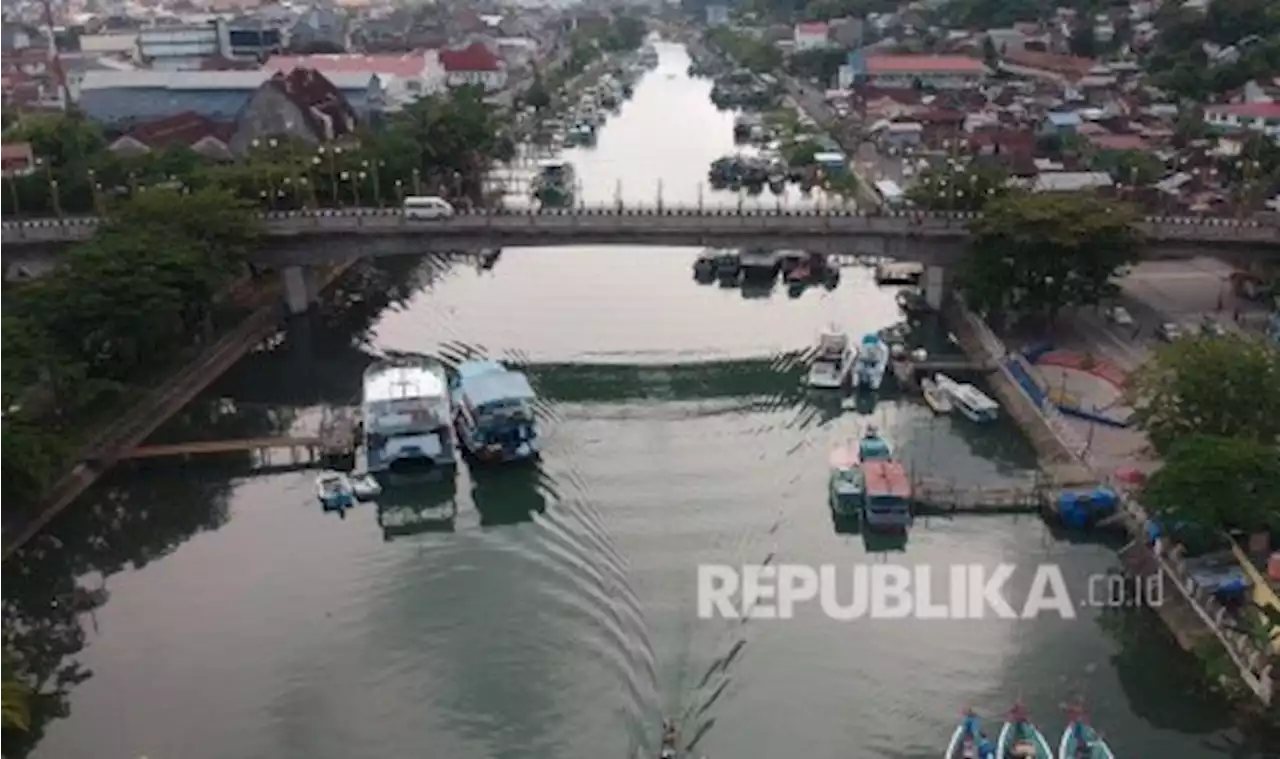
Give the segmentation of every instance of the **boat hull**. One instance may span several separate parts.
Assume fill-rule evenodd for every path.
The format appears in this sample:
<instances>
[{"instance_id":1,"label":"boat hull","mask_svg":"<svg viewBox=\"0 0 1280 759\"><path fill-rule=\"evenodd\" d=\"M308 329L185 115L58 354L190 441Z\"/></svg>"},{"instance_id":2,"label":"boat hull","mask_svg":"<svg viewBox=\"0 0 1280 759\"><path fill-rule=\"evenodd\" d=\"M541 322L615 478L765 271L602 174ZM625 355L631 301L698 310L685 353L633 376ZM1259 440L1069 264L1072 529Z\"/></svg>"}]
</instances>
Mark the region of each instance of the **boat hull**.
<instances>
[{"instance_id":1,"label":"boat hull","mask_svg":"<svg viewBox=\"0 0 1280 759\"><path fill-rule=\"evenodd\" d=\"M1056 759L1049 743L1042 733L1030 722L1015 723L1006 721L1000 732L997 743L997 759L1007 759L1016 743L1026 742L1032 745L1036 753L1027 759Z\"/></svg>"},{"instance_id":2,"label":"boat hull","mask_svg":"<svg viewBox=\"0 0 1280 759\"><path fill-rule=\"evenodd\" d=\"M1079 738L1076 733L1076 722L1071 722L1064 730L1058 748L1057 759L1115 759L1115 755L1107 744L1101 739L1093 728L1087 725L1082 725L1082 731L1085 739L1089 745L1085 753L1080 752Z\"/></svg>"}]
</instances>

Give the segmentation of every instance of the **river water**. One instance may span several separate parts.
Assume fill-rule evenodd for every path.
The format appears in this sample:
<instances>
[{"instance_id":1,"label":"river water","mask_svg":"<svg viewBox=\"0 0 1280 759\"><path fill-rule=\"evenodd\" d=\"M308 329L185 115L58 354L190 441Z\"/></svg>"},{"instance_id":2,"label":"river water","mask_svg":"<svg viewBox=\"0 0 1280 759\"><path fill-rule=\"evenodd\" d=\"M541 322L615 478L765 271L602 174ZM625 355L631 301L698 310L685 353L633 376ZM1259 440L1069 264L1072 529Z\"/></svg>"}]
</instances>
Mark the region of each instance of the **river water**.
<instances>
[{"instance_id":1,"label":"river water","mask_svg":"<svg viewBox=\"0 0 1280 759\"><path fill-rule=\"evenodd\" d=\"M851 412L798 391L795 355L832 321L859 335L899 320L893 297L861 269L847 269L837 290L753 297L691 282L693 250L615 247L508 250L492 271L437 260L385 262L346 316L320 315L295 327L274 350L249 357L216 390L241 404L230 424L206 403L170 436L245 434L246 416L267 429L314 424L316 406L351 402L369 353L396 350L459 356L481 353L525 364L540 389L548 449L540 468L459 474L454 529L385 540L371 505L339 518L319 512L307 472L256 474L173 464L116 477L114 490L69 515L32 551L5 566L6 602L93 675L68 689L69 716L49 722L33 755L61 759L332 759L422 756L583 759L654 755L662 715L675 715L697 752L713 759L789 755L818 759L937 757L964 706L995 716L1020 696L1053 740L1065 724L1060 705L1081 696L1121 757L1245 756L1220 707L1199 696L1183 656L1139 619L1082 609L1076 619L837 622L806 606L789 621L698 619L695 601L698 563L915 564L1061 564L1073 589L1115 563L1111 548L1057 539L1035 518L927 519L913 530L905 551L887 553L833 527L825 501L826 451L874 420L919 474L963 483L997 483L1032 464L1025 442L1007 427L980 430L957 419L937 419L914 399L886 397L874 408ZM589 201L610 202L617 189L639 202L662 181L664 200L695 202L709 160L731 151L731 115L717 113L707 98L711 83L686 79L684 50L664 44L660 62L591 150L574 153ZM437 487L398 497L433 505L449 495ZM1025 590L1031 575L1018 572L1012 595Z\"/></svg>"}]
</instances>

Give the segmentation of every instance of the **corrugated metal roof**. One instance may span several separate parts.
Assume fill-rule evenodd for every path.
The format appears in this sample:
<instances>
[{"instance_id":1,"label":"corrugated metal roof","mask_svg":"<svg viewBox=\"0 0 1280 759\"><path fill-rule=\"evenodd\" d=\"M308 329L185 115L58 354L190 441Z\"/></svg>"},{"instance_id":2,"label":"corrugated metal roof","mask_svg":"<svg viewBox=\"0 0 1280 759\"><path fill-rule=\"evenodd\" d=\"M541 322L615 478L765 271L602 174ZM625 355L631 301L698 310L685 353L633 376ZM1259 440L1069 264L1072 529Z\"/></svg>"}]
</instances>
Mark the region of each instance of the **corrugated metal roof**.
<instances>
[{"instance_id":1,"label":"corrugated metal roof","mask_svg":"<svg viewBox=\"0 0 1280 759\"><path fill-rule=\"evenodd\" d=\"M273 72L261 70L247 71L176 71L172 72L143 70L131 71L91 71L86 72L81 86L82 90L139 89L196 90L255 90L272 76ZM366 89L375 77L366 73L337 73L325 75L338 89L346 90Z\"/></svg>"}]
</instances>

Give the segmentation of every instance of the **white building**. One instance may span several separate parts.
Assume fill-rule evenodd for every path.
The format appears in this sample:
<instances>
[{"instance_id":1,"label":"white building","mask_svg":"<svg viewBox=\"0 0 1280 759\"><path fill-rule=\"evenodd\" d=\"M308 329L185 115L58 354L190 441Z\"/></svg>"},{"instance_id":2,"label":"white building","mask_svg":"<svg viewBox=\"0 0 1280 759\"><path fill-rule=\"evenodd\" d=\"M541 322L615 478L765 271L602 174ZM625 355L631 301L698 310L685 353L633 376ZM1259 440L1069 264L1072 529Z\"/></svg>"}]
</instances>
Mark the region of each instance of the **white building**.
<instances>
[{"instance_id":1,"label":"white building","mask_svg":"<svg viewBox=\"0 0 1280 759\"><path fill-rule=\"evenodd\" d=\"M446 87L446 74L437 50L423 50L410 53L373 55L347 54L293 56L271 56L263 66L263 70L271 73L288 72L298 68L314 69L329 78L359 75L364 77L377 76L387 87L387 110L394 110L423 96L443 92Z\"/></svg>"},{"instance_id":2,"label":"white building","mask_svg":"<svg viewBox=\"0 0 1280 759\"><path fill-rule=\"evenodd\" d=\"M1212 129L1226 131L1247 130L1261 133L1280 141L1280 103L1270 102L1253 102L1236 104L1206 106L1204 112L1205 121Z\"/></svg>"}]
</instances>

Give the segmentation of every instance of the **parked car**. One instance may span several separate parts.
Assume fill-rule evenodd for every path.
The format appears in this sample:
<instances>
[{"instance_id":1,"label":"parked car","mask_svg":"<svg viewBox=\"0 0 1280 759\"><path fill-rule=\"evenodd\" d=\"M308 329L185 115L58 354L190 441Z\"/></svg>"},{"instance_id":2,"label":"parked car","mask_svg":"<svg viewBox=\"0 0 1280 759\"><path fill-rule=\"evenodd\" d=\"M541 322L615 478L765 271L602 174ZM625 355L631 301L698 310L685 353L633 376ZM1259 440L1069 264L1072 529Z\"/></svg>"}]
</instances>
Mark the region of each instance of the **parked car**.
<instances>
[{"instance_id":1,"label":"parked car","mask_svg":"<svg viewBox=\"0 0 1280 759\"><path fill-rule=\"evenodd\" d=\"M1108 321L1116 325L1121 326L1132 327L1135 323L1134 319L1126 309L1120 306L1112 306L1106 310L1105 314Z\"/></svg>"},{"instance_id":2,"label":"parked car","mask_svg":"<svg viewBox=\"0 0 1280 759\"><path fill-rule=\"evenodd\" d=\"M1157 338L1165 342L1173 342L1184 337L1184 332L1179 324L1167 322L1162 324L1157 328L1156 333Z\"/></svg>"}]
</instances>

